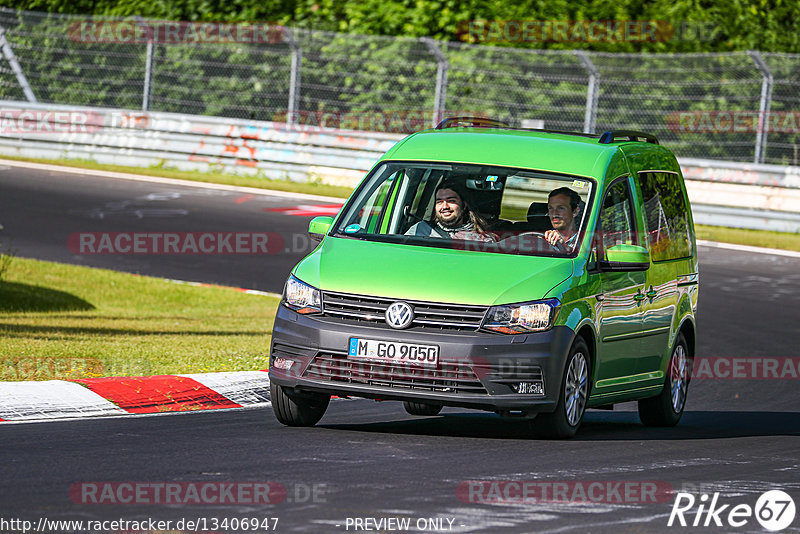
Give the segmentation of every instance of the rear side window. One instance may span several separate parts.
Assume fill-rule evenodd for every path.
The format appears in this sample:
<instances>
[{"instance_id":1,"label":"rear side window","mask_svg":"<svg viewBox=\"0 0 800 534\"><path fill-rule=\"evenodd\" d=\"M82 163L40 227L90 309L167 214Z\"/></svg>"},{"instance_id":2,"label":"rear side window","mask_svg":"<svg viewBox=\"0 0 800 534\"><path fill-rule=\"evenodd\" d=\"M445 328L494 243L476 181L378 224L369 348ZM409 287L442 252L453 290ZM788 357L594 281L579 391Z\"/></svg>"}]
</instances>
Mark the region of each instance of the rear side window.
<instances>
[{"instance_id":1,"label":"rear side window","mask_svg":"<svg viewBox=\"0 0 800 534\"><path fill-rule=\"evenodd\" d=\"M644 210L647 222L648 245L654 262L663 261L691 256L691 247L689 221L686 203L680 181L680 177L676 174L663 172L644 172L639 174L638 178L644 201Z\"/></svg>"}]
</instances>

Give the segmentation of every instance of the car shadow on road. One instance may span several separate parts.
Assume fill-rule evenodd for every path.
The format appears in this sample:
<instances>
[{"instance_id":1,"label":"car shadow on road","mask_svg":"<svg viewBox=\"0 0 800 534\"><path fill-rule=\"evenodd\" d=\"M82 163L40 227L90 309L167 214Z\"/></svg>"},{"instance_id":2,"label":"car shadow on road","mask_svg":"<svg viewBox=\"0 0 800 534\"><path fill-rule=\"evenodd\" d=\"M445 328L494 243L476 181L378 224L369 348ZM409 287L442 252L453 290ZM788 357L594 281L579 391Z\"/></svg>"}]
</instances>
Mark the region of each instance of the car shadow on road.
<instances>
[{"instance_id":1,"label":"car shadow on road","mask_svg":"<svg viewBox=\"0 0 800 534\"><path fill-rule=\"evenodd\" d=\"M800 412L731 411L698 411L686 412L678 426L670 428L646 427L640 423L636 412L600 412L588 411L578 434L572 439L579 441L648 441L714 439L761 436L800 436ZM492 414L452 413L435 417L354 424L317 424L324 428L362 432L498 439L535 439L530 423L522 420L508 420Z\"/></svg>"}]
</instances>

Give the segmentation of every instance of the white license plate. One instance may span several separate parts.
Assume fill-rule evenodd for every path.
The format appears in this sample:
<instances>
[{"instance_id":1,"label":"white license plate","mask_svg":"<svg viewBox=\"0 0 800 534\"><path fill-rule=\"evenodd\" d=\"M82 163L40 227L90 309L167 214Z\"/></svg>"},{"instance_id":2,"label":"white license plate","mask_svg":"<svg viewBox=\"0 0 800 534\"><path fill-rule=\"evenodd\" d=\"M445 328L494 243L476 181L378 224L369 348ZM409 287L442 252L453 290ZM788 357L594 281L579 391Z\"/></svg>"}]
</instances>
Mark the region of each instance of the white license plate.
<instances>
[{"instance_id":1,"label":"white license plate","mask_svg":"<svg viewBox=\"0 0 800 534\"><path fill-rule=\"evenodd\" d=\"M413 365L434 366L438 365L439 351L439 346L423 345L355 338L351 338L349 344L349 358Z\"/></svg>"}]
</instances>

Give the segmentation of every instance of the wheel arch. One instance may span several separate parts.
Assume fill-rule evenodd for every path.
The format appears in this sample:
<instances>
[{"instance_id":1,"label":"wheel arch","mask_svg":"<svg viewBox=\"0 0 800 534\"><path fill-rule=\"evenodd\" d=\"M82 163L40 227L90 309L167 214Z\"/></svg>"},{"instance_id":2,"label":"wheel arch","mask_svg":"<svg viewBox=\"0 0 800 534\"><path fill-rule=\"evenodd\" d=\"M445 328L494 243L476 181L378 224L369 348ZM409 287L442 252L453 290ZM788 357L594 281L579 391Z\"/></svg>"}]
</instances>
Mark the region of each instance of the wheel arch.
<instances>
[{"instance_id":1,"label":"wheel arch","mask_svg":"<svg viewBox=\"0 0 800 534\"><path fill-rule=\"evenodd\" d=\"M588 319L580 324L576 331L575 338L581 337L585 342L589 350L590 366L589 394L591 394L592 386L594 381L597 368L596 362L597 358L597 354L596 331L593 324Z\"/></svg>"},{"instance_id":2,"label":"wheel arch","mask_svg":"<svg viewBox=\"0 0 800 534\"><path fill-rule=\"evenodd\" d=\"M696 345L696 328L693 319L687 316L680 324L677 333L683 334L684 338L686 341L690 356L694 357L696 353L695 351Z\"/></svg>"}]
</instances>

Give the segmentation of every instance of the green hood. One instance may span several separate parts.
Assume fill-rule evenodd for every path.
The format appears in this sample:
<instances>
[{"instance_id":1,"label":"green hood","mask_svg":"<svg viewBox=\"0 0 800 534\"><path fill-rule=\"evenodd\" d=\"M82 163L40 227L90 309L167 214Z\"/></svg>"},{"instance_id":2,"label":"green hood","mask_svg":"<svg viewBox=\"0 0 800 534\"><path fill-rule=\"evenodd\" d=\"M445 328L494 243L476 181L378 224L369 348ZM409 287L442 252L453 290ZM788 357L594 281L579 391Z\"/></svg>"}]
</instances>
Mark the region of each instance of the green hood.
<instances>
[{"instance_id":1,"label":"green hood","mask_svg":"<svg viewBox=\"0 0 800 534\"><path fill-rule=\"evenodd\" d=\"M413 300L481 305L494 305L528 301L543 298L552 288L572 275L573 259L512 255L364 241L353 239L326 237L318 248L298 264L293 273L298 279L323 290Z\"/></svg>"}]
</instances>

